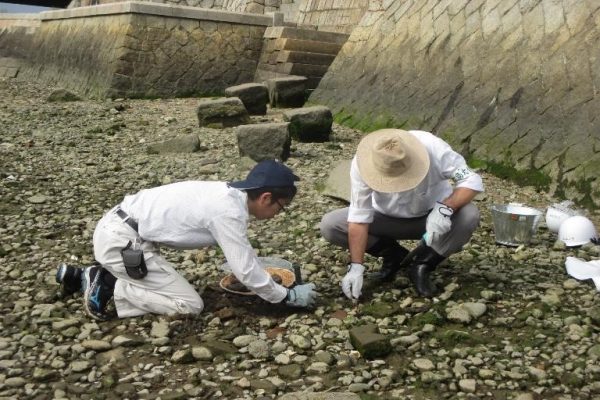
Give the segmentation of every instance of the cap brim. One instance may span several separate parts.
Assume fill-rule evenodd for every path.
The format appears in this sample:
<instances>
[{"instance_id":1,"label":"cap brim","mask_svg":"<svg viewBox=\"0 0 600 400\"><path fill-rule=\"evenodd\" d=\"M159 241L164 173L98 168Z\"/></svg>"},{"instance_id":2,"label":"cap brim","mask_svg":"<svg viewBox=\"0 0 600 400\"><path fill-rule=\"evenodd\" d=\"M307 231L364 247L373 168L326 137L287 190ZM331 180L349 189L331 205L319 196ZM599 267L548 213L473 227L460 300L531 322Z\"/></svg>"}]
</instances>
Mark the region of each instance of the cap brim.
<instances>
[{"instance_id":1,"label":"cap brim","mask_svg":"<svg viewBox=\"0 0 600 400\"><path fill-rule=\"evenodd\" d=\"M359 144L357 150L357 161L358 167L361 177L370 188L376 191L384 193L402 192L410 190L416 187L424 179L428 172L430 163L428 152L424 145L414 136L410 133L406 131L398 129L383 129L374 132L364 137ZM410 146L413 160L411 167L405 171L402 175L393 177L388 176L384 176L375 168L372 157L373 153L372 150L376 142L382 138L394 133L402 136L403 140Z\"/></svg>"}]
</instances>

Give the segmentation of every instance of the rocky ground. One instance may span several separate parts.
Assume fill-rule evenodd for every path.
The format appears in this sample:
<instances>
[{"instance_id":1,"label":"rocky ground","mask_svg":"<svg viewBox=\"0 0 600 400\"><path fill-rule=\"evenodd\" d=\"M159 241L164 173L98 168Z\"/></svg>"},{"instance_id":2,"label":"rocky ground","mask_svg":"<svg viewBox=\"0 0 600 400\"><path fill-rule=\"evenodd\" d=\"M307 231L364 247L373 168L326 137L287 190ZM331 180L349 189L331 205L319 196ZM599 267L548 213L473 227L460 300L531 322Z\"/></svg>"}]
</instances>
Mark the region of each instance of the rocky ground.
<instances>
[{"instance_id":1,"label":"rocky ground","mask_svg":"<svg viewBox=\"0 0 600 400\"><path fill-rule=\"evenodd\" d=\"M516 249L495 245L489 207L493 203L521 202L543 209L556 200L529 187L521 188L484 174L487 193L477 200L483 215L481 227L462 253L452 256L435 277L444 292L434 301L418 299L404 276L392 285L366 289L363 301L356 308L343 297L338 283L345 269L346 253L327 244L319 235L317 224L324 213L342 204L319 194L332 163L351 156L361 133L336 125L331 142L320 144L294 143L289 164L301 177L299 197L287 211L270 221L251 223L250 236L261 256L277 256L302 264L304 278L317 284L322 295L318 308L310 313L267 304L258 299L223 293L218 284L224 259L219 249L165 252L204 297L206 312L194 318L150 316L96 323L83 314L80 297L61 298L53 278L56 265L61 261L84 265L92 261L91 235L96 221L125 195L143 188L188 179L231 180L245 176L249 162L238 157L233 129L198 128L194 112L197 99L51 102L45 100L53 89L4 80L0 84L0 279L1 332L0 337L0 399L242 398L274 398L288 392L350 391L364 398L441 399L600 399L600 295L589 282L576 282L565 273L564 260L569 254L590 260L600 257L598 245L569 250L555 242L557 237L542 226L533 244ZM370 322L392 341L393 353L382 359L366 360L349 344L349 329ZM189 133L200 135L202 151L190 154L148 155L146 144ZM254 120L278 120L274 113ZM376 259L367 260L371 269L377 266Z\"/></svg>"}]
</instances>

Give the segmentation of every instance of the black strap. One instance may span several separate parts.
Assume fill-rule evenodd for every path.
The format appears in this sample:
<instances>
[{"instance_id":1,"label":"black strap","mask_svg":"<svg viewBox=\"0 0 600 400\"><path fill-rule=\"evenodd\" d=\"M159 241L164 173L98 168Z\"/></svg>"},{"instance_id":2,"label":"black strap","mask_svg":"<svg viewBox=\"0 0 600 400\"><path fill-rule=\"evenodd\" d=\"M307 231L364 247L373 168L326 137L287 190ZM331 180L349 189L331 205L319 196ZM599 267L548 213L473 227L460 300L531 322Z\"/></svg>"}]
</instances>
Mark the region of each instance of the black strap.
<instances>
[{"instance_id":1,"label":"black strap","mask_svg":"<svg viewBox=\"0 0 600 400\"><path fill-rule=\"evenodd\" d=\"M136 221L129 217L129 215L119 208L117 208L116 213L119 217L135 231L138 232L138 225Z\"/></svg>"}]
</instances>

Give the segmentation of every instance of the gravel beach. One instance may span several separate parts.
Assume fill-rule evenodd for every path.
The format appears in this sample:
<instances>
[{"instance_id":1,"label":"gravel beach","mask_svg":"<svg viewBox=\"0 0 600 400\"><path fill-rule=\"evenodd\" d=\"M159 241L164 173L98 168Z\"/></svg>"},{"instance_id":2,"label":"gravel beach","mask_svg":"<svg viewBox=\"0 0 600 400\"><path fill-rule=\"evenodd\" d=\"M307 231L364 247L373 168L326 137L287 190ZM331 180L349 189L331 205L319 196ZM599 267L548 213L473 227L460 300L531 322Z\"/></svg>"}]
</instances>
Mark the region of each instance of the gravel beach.
<instances>
[{"instance_id":1,"label":"gravel beach","mask_svg":"<svg viewBox=\"0 0 600 400\"><path fill-rule=\"evenodd\" d=\"M489 208L494 203L520 202L543 210L559 200L529 187L520 187L482 172L487 191L475 200L482 212L482 222L470 244L439 267L434 277L442 292L433 300L417 298L405 275L386 286L366 286L361 303L354 307L342 294L339 284L348 256L322 239L317 226L323 214L344 204L321 194L328 173L337 161L351 158L362 133L335 124L331 141L324 143L293 143L288 165L300 176L299 193L292 205L272 220L251 222L249 236L259 255L277 257L301 264L304 280L316 283L321 296L316 310L300 311L267 303L255 297L226 294L219 286L224 258L219 248L184 251L163 251L202 296L207 307L199 317L148 316L97 323L84 315L80 295L62 299L53 275L60 261L83 266L93 262L91 240L96 221L124 197L141 189L184 180L232 180L244 177L252 163L238 155L234 129L199 128L195 111L199 99L178 99L46 102L53 88L10 80L0 81L0 316L0 399L210 399L243 399L274 398L294 392L353 392L365 399L600 399L600 294L590 281L575 281L565 273L564 258L571 255L587 260L600 259L600 247L591 244L567 249L543 224L530 245L513 248L496 245ZM366 359L349 343L350 331L357 326L371 324L391 343L391 352L383 358ZM199 152L175 154L148 154L147 145L189 133L198 135L201 143ZM283 116L276 110L263 117L252 117L254 122L280 122ZM366 264L372 270L378 267L377 259L368 258ZM591 211L590 217L598 226L599 214Z\"/></svg>"}]
</instances>

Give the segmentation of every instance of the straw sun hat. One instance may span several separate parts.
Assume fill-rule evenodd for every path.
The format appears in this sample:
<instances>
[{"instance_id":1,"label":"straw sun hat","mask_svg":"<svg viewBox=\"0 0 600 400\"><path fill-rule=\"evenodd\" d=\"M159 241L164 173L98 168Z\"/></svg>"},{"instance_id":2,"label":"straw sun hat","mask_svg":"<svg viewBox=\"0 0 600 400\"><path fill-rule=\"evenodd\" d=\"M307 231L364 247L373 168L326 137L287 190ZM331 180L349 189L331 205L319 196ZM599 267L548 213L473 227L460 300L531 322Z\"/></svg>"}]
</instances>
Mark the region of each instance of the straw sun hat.
<instances>
[{"instance_id":1,"label":"straw sun hat","mask_svg":"<svg viewBox=\"0 0 600 400\"><path fill-rule=\"evenodd\" d=\"M409 132L398 129L383 129L371 133L363 138L357 147L357 161L360 174L367 185L375 191L389 193L406 191L412 189L418 185L428 173L430 162L428 152L422 143Z\"/></svg>"}]
</instances>

